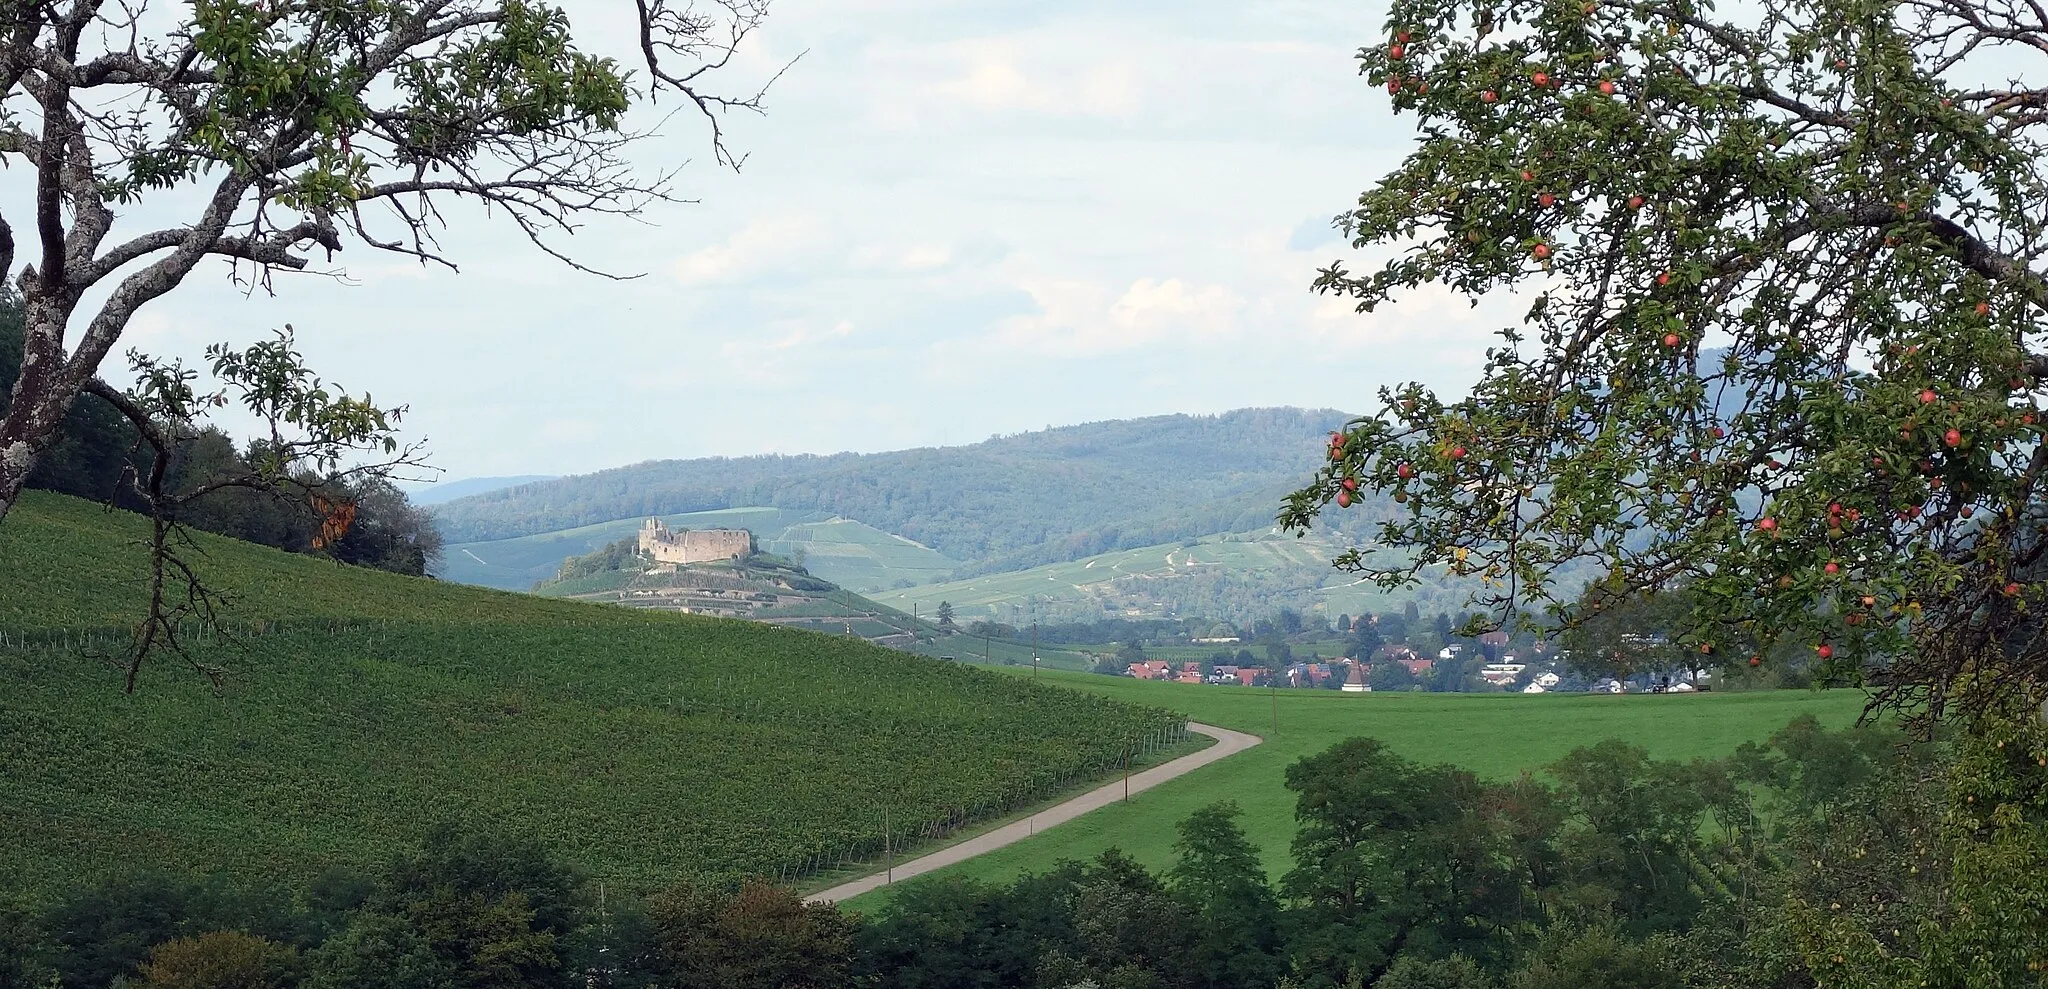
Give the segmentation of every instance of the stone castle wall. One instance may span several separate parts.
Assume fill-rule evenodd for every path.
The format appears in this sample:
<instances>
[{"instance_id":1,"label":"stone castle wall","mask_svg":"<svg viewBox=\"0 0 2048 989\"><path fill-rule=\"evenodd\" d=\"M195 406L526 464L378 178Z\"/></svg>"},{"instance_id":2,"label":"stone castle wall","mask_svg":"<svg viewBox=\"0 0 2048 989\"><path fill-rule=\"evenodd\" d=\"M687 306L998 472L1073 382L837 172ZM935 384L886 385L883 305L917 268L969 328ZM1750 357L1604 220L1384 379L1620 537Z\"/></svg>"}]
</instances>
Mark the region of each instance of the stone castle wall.
<instances>
[{"instance_id":1,"label":"stone castle wall","mask_svg":"<svg viewBox=\"0 0 2048 989\"><path fill-rule=\"evenodd\" d=\"M658 562L682 564L742 559L751 554L752 544L748 530L730 530L726 529L673 531L657 519L649 519L639 533L639 550Z\"/></svg>"}]
</instances>

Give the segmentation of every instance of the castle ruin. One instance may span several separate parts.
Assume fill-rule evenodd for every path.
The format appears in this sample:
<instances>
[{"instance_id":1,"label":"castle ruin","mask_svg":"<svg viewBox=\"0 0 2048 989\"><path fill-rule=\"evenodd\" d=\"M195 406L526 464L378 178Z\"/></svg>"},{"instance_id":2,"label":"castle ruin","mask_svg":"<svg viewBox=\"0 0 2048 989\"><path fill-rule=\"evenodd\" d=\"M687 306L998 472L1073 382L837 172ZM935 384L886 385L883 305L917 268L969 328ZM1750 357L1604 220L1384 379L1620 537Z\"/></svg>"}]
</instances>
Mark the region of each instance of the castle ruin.
<instances>
[{"instance_id":1,"label":"castle ruin","mask_svg":"<svg viewBox=\"0 0 2048 989\"><path fill-rule=\"evenodd\" d=\"M752 537L749 531L724 529L671 531L660 519L648 518L639 532L638 547L641 554L648 556L658 563L685 564L737 560L745 559L752 551Z\"/></svg>"}]
</instances>

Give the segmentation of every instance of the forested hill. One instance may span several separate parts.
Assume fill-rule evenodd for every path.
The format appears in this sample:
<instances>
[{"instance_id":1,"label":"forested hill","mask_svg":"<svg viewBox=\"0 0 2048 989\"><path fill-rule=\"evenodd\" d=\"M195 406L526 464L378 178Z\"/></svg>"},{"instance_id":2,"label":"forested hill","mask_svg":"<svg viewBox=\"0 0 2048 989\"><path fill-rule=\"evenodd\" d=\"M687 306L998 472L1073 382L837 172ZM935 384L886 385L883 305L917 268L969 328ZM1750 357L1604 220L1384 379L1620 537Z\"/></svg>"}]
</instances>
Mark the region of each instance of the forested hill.
<instances>
[{"instance_id":1,"label":"forested hill","mask_svg":"<svg viewBox=\"0 0 2048 989\"><path fill-rule=\"evenodd\" d=\"M1349 417L1338 410L1244 409L1213 416L1176 415L1107 421L999 437L975 445L882 453L724 458L649 462L472 496L433 508L443 533L451 544L507 538L630 517L748 506L827 511L916 540L968 564L969 571L1020 567L1227 531L1242 531L1272 522L1283 495L1307 480L1319 464L1325 435Z\"/></svg>"}]
</instances>

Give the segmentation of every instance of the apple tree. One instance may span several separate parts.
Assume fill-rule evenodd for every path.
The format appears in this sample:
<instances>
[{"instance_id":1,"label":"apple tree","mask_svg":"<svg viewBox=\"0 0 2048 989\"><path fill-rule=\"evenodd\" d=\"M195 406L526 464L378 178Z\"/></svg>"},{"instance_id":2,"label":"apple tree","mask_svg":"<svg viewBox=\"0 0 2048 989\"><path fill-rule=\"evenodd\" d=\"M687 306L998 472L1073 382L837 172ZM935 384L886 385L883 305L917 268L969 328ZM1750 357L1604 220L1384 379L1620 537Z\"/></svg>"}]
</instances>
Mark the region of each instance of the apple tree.
<instances>
[{"instance_id":1,"label":"apple tree","mask_svg":"<svg viewBox=\"0 0 2048 989\"><path fill-rule=\"evenodd\" d=\"M576 46L564 11L535 0L195 0L166 7L146 0L5 0L0 9L0 165L34 187L24 210L0 211L0 275L15 279L26 321L21 371L0 427L0 520L79 395L90 388L138 310L177 288L207 259L228 261L232 277L266 290L274 273L306 269L315 251L329 256L349 245L454 267L437 239L451 202L480 204L547 252L571 264L558 239L593 214L633 214L670 194L668 174L637 168L626 153L638 135L624 121L632 105L666 93L703 114L717 161L737 167L720 131L721 114L760 107L760 94L718 95L712 85L768 11L766 0L716 0L703 4L632 0L639 74Z\"/></svg>"},{"instance_id":2,"label":"apple tree","mask_svg":"<svg viewBox=\"0 0 2048 989\"><path fill-rule=\"evenodd\" d=\"M1537 615L1566 627L1609 604L1672 589L1689 597L1681 640L1725 663L1768 662L1770 644L1797 643L1821 675L1873 685L1879 702L1934 717L1982 683L2029 697L2048 682L2048 638L2037 634L2048 599L2043 382L2048 376L2041 255L2048 246L2048 91L2016 80L2048 65L2048 12L2022 0L1797 0L1717 9L1697 0L1395 0L1384 37L1359 54L1362 75L1416 124L1416 148L1336 222L1371 263L1324 268L1315 286L1370 311L1424 285L1508 299L1520 320L1501 329L1477 382L1450 392L1419 382L1381 389L1376 408L1332 436L1326 467L1282 509L1293 529L1371 496L1391 496L1399 511L1376 532L1388 564L1363 550L1340 561L1393 587L1432 567L1480 578L1494 621ZM1561 587L1554 573L1573 566L1599 574L1591 588Z\"/></svg>"}]
</instances>

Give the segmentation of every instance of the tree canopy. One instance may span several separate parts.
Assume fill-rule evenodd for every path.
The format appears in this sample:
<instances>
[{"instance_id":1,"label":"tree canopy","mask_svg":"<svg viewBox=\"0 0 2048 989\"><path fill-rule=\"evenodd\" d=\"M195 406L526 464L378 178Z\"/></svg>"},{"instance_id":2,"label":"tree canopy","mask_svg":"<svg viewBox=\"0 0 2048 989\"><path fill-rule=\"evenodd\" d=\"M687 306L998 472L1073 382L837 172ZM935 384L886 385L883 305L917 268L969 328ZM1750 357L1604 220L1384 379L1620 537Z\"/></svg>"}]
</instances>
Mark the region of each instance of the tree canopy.
<instances>
[{"instance_id":1,"label":"tree canopy","mask_svg":"<svg viewBox=\"0 0 2048 989\"><path fill-rule=\"evenodd\" d=\"M720 112L759 108L759 96L718 96L710 86L766 12L765 0L723 0L677 7L664 0L634 0L641 76L575 45L562 9L523 0L206 0L170 13L140 2L84 1L66 4L10 4L0 15L0 161L35 179L23 253L32 261L16 273L16 217L0 216L0 273L17 279L26 325L21 371L0 430L0 519L81 392L95 387L102 365L140 307L173 291L207 258L226 259L238 281L267 290L274 272L306 269L316 248L330 257L349 243L453 268L437 238L453 201L481 202L548 253L575 265L554 243L592 214L631 214L670 195L669 175L636 169L624 152L639 136L624 123L628 108L665 90L704 112L718 161L736 165L718 129ZM189 209L187 221L149 230L135 221Z\"/></svg>"},{"instance_id":2,"label":"tree canopy","mask_svg":"<svg viewBox=\"0 0 2048 989\"><path fill-rule=\"evenodd\" d=\"M1378 408L1332 436L1327 467L1290 499L1282 521L1303 528L1322 509L1386 492L1405 508L1377 534L1401 562L1382 566L1361 553L1341 561L1393 585L1435 566L1486 577L1495 619L1547 611L1566 622L1651 590L1685 588L1691 601L1683 642L1746 663L1752 644L1796 642L1823 672L1876 685L1880 700L1937 715L1962 681L1995 680L2025 692L2048 680L2048 644L2031 612L2045 605L2041 383L2048 373L2041 315L2048 298L2038 266L2048 235L2037 210L2048 183L2042 140L2048 91L2007 82L2048 51L2048 20L2035 5L1975 0L1803 0L1717 11L1704 3L1568 0L1499 6L1480 0L1402 0L1393 5L1384 40L1359 52L1361 73L1418 123L1419 146L1336 220L1355 246L1386 258L1368 271L1333 262L1315 285L1368 311L1430 284L1474 298L1500 293L1527 309L1490 350L1480 379L1461 392L1415 383L1381 389ZM1548 574L1575 560L1604 569L1594 594L1561 593Z\"/></svg>"}]
</instances>

